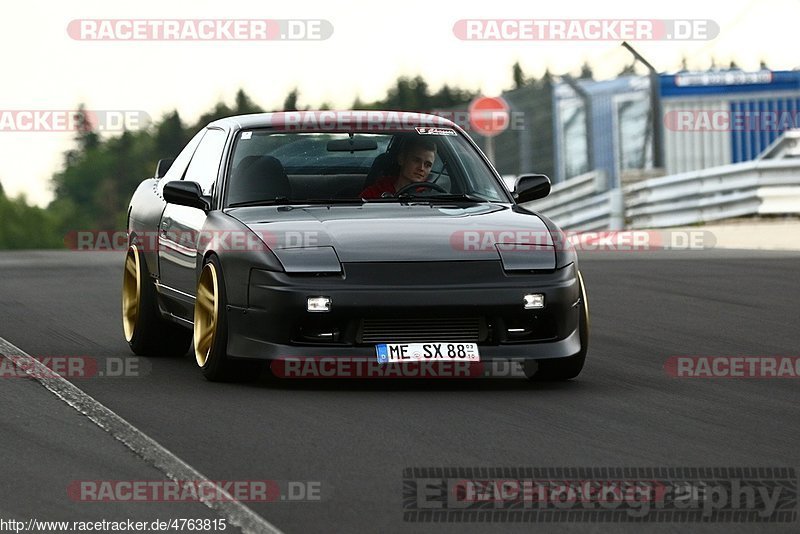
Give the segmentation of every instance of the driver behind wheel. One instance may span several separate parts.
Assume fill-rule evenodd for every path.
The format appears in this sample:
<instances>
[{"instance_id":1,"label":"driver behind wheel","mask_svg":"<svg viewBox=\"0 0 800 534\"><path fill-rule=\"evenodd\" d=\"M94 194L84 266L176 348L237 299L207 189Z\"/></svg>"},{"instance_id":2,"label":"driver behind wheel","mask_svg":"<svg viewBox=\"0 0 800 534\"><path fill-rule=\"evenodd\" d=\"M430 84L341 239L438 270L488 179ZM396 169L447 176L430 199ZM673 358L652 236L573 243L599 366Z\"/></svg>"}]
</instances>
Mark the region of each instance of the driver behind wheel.
<instances>
[{"instance_id":1,"label":"driver behind wheel","mask_svg":"<svg viewBox=\"0 0 800 534\"><path fill-rule=\"evenodd\" d=\"M359 194L359 198L370 199L380 198L384 196L392 196L404 187L414 183L426 182L436 159L436 144L432 140L421 138L411 138L405 142L397 156L397 174L387 175L380 178L372 185L366 188Z\"/></svg>"}]
</instances>

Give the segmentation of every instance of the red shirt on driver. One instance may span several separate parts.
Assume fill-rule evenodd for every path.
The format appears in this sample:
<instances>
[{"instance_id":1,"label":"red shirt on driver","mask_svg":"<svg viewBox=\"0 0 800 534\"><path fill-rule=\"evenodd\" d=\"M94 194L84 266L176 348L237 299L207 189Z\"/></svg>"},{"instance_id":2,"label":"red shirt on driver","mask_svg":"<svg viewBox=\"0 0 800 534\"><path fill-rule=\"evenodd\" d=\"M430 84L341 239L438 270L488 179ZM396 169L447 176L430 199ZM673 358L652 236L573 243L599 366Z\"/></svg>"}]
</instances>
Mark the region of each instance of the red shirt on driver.
<instances>
[{"instance_id":1,"label":"red shirt on driver","mask_svg":"<svg viewBox=\"0 0 800 534\"><path fill-rule=\"evenodd\" d=\"M388 193L393 196L396 192L395 188L396 176L384 176L376 181L374 184L366 188L359 194L359 198L372 199L381 198L383 193Z\"/></svg>"}]
</instances>

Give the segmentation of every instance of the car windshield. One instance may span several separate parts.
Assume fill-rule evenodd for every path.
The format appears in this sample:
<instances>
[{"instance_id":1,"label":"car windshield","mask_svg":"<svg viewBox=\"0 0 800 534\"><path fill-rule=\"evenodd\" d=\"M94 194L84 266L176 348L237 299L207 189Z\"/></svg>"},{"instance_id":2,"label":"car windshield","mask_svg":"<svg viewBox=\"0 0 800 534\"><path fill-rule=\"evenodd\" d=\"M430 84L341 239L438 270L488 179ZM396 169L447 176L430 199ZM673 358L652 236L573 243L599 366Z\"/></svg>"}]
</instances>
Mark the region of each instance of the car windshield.
<instances>
[{"instance_id":1,"label":"car windshield","mask_svg":"<svg viewBox=\"0 0 800 534\"><path fill-rule=\"evenodd\" d=\"M242 130L237 135L229 171L226 205L230 207L263 204L328 203L346 202L510 202L507 194L491 170L473 146L457 131L447 128L417 128L402 132L279 132L264 129Z\"/></svg>"}]
</instances>

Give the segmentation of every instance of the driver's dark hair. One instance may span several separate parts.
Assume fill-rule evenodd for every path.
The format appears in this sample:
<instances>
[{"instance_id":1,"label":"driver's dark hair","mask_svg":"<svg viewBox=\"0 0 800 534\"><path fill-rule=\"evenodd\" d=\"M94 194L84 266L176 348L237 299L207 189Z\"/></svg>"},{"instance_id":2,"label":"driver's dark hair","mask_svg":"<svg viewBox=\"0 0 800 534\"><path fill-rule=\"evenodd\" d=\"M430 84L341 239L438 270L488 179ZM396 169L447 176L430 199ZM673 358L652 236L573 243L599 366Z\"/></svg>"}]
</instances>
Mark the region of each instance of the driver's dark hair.
<instances>
[{"instance_id":1,"label":"driver's dark hair","mask_svg":"<svg viewBox=\"0 0 800 534\"><path fill-rule=\"evenodd\" d=\"M418 148L437 153L437 145L433 140L416 136L411 137L406 137L399 148L399 154L406 154L410 151Z\"/></svg>"}]
</instances>

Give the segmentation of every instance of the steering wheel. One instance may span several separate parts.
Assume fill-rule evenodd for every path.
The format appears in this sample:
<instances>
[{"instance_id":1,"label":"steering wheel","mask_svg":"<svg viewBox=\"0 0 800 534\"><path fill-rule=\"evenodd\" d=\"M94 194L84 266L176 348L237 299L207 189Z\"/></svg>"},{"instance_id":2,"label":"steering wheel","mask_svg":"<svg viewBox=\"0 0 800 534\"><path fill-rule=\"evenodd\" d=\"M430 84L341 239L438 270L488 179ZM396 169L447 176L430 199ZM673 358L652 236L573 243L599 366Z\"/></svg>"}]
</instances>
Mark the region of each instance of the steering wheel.
<instances>
[{"instance_id":1,"label":"steering wheel","mask_svg":"<svg viewBox=\"0 0 800 534\"><path fill-rule=\"evenodd\" d=\"M409 191L420 187L432 189L439 192L444 193L448 191L441 186L435 183L426 181L424 182L415 182L402 187L395 194L395 196L399 196Z\"/></svg>"}]
</instances>

